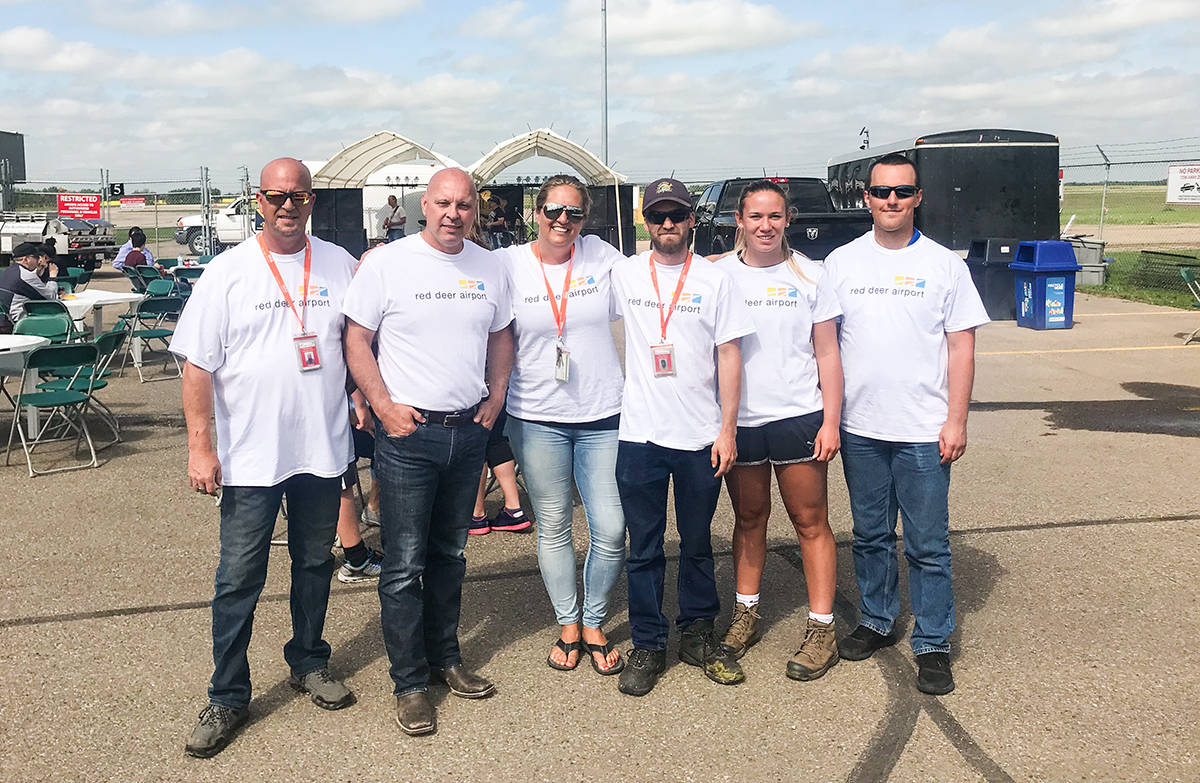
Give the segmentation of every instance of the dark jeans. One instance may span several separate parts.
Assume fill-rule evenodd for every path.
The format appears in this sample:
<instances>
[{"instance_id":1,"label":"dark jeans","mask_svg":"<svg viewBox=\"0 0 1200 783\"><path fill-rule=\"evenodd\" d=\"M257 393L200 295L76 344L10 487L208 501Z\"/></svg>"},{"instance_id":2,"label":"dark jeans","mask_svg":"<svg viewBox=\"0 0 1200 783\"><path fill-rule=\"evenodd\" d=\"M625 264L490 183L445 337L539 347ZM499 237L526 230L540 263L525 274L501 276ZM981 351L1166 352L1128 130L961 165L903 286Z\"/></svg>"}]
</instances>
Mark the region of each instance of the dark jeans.
<instances>
[{"instance_id":1,"label":"dark jeans","mask_svg":"<svg viewBox=\"0 0 1200 783\"><path fill-rule=\"evenodd\" d=\"M340 489L339 478L322 478L302 473L272 487L223 487L220 509L220 559L216 574L212 613L214 671L208 694L211 703L241 709L251 702L251 686L247 650L251 636L254 611L265 582L272 533L284 494L288 500L288 548L291 561L290 603L293 635L284 647L284 657L294 674L301 675L326 666L332 650L322 636L334 562L330 551L336 531Z\"/></svg>"},{"instance_id":2,"label":"dark jeans","mask_svg":"<svg viewBox=\"0 0 1200 783\"><path fill-rule=\"evenodd\" d=\"M711 540L711 524L722 484L711 464L709 447L694 451L675 450L652 444L621 441L618 447L616 470L617 484L629 537L629 552L627 563L629 617L633 646L657 650L666 648L669 624L662 610L665 569L664 543L668 483L673 479L677 531L680 537L680 558L677 581L679 613L675 623L680 627L699 619L714 619L719 612Z\"/></svg>"},{"instance_id":3,"label":"dark jeans","mask_svg":"<svg viewBox=\"0 0 1200 783\"><path fill-rule=\"evenodd\" d=\"M382 629L396 696L427 689L431 667L448 667L462 662L457 636L466 559L463 553L482 469L488 430L471 421L460 427L446 427L440 424L420 424L412 434L402 438L388 437L377 421L374 467L380 488L382 545L385 551L379 583Z\"/></svg>"}]
</instances>

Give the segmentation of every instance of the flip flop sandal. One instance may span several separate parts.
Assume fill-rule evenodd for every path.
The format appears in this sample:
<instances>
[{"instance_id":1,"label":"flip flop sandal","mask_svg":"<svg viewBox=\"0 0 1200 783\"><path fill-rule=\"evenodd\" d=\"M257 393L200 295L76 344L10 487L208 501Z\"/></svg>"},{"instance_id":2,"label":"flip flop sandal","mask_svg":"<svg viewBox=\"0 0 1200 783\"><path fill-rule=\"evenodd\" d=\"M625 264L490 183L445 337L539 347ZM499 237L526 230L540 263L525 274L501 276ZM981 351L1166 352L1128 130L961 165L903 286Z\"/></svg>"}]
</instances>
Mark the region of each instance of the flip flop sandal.
<instances>
[{"instance_id":1,"label":"flip flop sandal","mask_svg":"<svg viewBox=\"0 0 1200 783\"><path fill-rule=\"evenodd\" d=\"M571 642L566 642L561 637L553 644L564 653L564 657L568 660L572 651L578 653L574 664L560 664L554 661L552 657L547 656L547 665L556 670L563 671L573 671L578 665L579 659L582 655L582 641L578 640Z\"/></svg>"},{"instance_id":2,"label":"flip flop sandal","mask_svg":"<svg viewBox=\"0 0 1200 783\"><path fill-rule=\"evenodd\" d=\"M598 663L595 654L600 654L606 661L613 648L610 642L603 644L595 644L585 643L593 669L599 674L603 676L609 676L617 674L623 670L625 666L625 662L623 658L619 657L613 665L606 669L602 669Z\"/></svg>"}]
</instances>

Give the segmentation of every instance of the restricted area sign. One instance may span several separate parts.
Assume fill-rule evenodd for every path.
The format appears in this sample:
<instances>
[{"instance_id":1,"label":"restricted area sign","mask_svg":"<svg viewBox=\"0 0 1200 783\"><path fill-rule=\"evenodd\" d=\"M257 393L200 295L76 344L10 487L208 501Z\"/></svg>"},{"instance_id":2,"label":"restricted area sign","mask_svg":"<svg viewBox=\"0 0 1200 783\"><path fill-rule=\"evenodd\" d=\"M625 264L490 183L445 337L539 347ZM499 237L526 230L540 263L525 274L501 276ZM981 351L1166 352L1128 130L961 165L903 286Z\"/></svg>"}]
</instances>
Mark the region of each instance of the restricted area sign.
<instances>
[{"instance_id":1,"label":"restricted area sign","mask_svg":"<svg viewBox=\"0 0 1200 783\"><path fill-rule=\"evenodd\" d=\"M144 209L146 205L145 197L141 196L134 196L130 197L120 197L119 204L120 209Z\"/></svg>"},{"instance_id":2,"label":"restricted area sign","mask_svg":"<svg viewBox=\"0 0 1200 783\"><path fill-rule=\"evenodd\" d=\"M1168 170L1166 197L1166 204L1200 204L1200 165L1169 165Z\"/></svg>"},{"instance_id":3,"label":"restricted area sign","mask_svg":"<svg viewBox=\"0 0 1200 783\"><path fill-rule=\"evenodd\" d=\"M56 197L59 217L86 218L100 218L100 194L69 194L61 193Z\"/></svg>"}]
</instances>

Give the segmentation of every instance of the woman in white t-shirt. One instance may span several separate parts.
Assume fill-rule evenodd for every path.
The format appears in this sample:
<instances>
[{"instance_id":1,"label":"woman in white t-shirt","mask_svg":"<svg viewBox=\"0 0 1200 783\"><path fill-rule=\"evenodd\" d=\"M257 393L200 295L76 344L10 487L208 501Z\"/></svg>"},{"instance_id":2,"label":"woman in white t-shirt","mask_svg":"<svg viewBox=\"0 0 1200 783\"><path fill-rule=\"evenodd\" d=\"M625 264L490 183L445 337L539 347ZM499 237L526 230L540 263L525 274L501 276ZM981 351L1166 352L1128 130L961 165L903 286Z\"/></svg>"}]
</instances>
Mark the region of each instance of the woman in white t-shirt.
<instances>
[{"instance_id":1,"label":"woman in white t-shirt","mask_svg":"<svg viewBox=\"0 0 1200 783\"><path fill-rule=\"evenodd\" d=\"M596 672L607 676L620 672L625 663L600 628L607 616L609 595L625 560L625 527L615 476L623 376L611 333L610 270L621 253L598 237L579 235L590 206L590 193L576 177L560 175L547 179L537 194L535 216L539 237L533 242L497 251L508 272L514 315L515 359L507 396L508 431L524 477L538 526L538 558L543 579L561 629L546 661L551 668L573 670L586 650ZM590 539L584 569L582 606L578 599L572 531L572 483L583 500Z\"/></svg>"},{"instance_id":2,"label":"woman in white t-shirt","mask_svg":"<svg viewBox=\"0 0 1200 783\"><path fill-rule=\"evenodd\" d=\"M773 468L785 507L798 536L809 600L809 617L803 643L786 667L788 677L807 681L821 676L837 661L832 612L836 571L836 550L827 510L827 464L840 448L839 426L843 387L835 320L842 312L834 294L820 283L824 267L787 247L785 231L790 220L786 192L775 182L762 180L748 184L740 196L736 217L738 228L735 251L715 261L733 277L753 317L756 332L742 339L743 374L737 437L737 460L725 479L735 514L733 546L737 595L731 625L722 642L737 659L760 638L758 606L760 582L765 563L767 523L771 509L771 473Z\"/></svg>"}]
</instances>

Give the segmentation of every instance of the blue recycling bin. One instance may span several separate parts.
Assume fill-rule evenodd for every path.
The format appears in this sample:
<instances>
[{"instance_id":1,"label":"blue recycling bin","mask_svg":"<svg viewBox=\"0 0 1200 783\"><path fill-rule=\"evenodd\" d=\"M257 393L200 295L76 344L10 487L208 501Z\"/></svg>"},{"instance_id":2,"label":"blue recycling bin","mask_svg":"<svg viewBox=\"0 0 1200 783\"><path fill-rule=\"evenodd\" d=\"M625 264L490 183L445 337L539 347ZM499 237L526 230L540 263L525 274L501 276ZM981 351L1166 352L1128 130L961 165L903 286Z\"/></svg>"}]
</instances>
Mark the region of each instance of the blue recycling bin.
<instances>
[{"instance_id":1,"label":"blue recycling bin","mask_svg":"<svg viewBox=\"0 0 1200 783\"><path fill-rule=\"evenodd\" d=\"M1063 241L1044 240L1019 242L1015 260L1008 265L1014 271L1014 287L1018 326L1039 330L1072 328L1075 284L1075 273L1080 270L1071 243Z\"/></svg>"}]
</instances>

